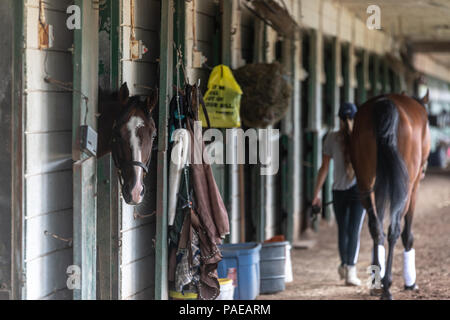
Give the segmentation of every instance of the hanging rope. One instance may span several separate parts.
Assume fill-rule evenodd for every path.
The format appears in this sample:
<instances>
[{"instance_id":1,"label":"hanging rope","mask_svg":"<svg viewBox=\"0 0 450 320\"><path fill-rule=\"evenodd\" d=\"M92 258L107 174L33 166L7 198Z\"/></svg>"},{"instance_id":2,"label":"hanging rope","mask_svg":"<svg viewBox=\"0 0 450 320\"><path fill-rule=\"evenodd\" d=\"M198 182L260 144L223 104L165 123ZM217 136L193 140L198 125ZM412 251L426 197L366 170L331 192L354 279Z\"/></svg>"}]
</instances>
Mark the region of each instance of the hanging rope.
<instances>
[{"instance_id":1,"label":"hanging rope","mask_svg":"<svg viewBox=\"0 0 450 320\"><path fill-rule=\"evenodd\" d=\"M85 113L83 125L87 125L87 117L89 112L89 108L88 103L89 103L89 99L85 94L78 90L73 89L73 85L72 83L64 82L57 80L53 79L47 75L44 79L45 82L56 86L66 91L69 91L74 93L78 93L82 96L81 97L85 103Z\"/></svg>"},{"instance_id":2,"label":"hanging rope","mask_svg":"<svg viewBox=\"0 0 450 320\"><path fill-rule=\"evenodd\" d=\"M147 215L143 215L139 213L135 210L134 215L134 220L143 219L149 218L154 216L156 215L156 211L152 212L152 213Z\"/></svg>"},{"instance_id":3,"label":"hanging rope","mask_svg":"<svg viewBox=\"0 0 450 320\"><path fill-rule=\"evenodd\" d=\"M181 52L174 42L174 45L176 49L178 54L176 55L178 56L176 68L176 74L177 72L176 79L177 85L176 92L176 96L177 108L179 127L180 129L183 128L181 117L180 94L180 67L182 67L184 71L185 70L183 65L182 56ZM188 168L188 164L185 164L184 169L184 175L186 187L186 198L188 205L188 207L192 209L192 204L191 197L189 191L189 186L188 175L189 171ZM185 72L185 80L187 84L189 83Z\"/></svg>"},{"instance_id":4,"label":"hanging rope","mask_svg":"<svg viewBox=\"0 0 450 320\"><path fill-rule=\"evenodd\" d=\"M189 84L190 82L188 76L187 78L187 74L185 66L183 60L183 55L180 48L177 46L175 42L173 42L174 47L177 52L177 66L178 68L180 63L183 72L185 83L185 84ZM179 75L176 76L179 77Z\"/></svg>"},{"instance_id":5,"label":"hanging rope","mask_svg":"<svg viewBox=\"0 0 450 320\"><path fill-rule=\"evenodd\" d=\"M57 240L68 243L69 247L72 247L73 241L73 239L71 238L67 239L59 236L55 234L51 233L47 231L44 231L44 235L47 236L49 236Z\"/></svg>"}]
</instances>

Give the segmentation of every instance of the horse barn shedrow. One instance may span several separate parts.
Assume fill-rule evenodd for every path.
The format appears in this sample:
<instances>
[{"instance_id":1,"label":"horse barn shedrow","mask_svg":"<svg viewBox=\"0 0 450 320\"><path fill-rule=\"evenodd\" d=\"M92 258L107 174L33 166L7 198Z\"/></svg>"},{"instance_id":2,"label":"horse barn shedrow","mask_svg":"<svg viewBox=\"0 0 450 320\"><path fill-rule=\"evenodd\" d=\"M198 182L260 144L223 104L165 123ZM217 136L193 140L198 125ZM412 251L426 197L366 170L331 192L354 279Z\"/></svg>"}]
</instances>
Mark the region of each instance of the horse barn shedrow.
<instances>
[{"instance_id":1,"label":"horse barn shedrow","mask_svg":"<svg viewBox=\"0 0 450 320\"><path fill-rule=\"evenodd\" d=\"M298 242L309 228L318 230L318 222L311 222L309 209L316 175L321 163L322 140L326 133L339 127L338 108L343 101L350 101L360 105L371 97L391 92L422 96L429 87L431 103L430 124L432 135L432 154L441 165L450 142L449 133L450 91L449 2L444 0L406 0L394 8L390 1L324 0L99 0L1 0L0 5L0 69L2 76L0 85L0 299L168 299L168 227L169 103L175 93L177 55L174 44L181 49L187 78L194 84L199 78L201 90L206 93L209 75L215 66L223 64L234 70L252 63L279 62L287 72L283 75L292 89L287 115L269 128L280 129L280 134L272 144L280 148L280 165L277 175L260 176L260 165L213 164L213 174L228 212L231 232L227 243L260 242L281 234L292 243ZM80 146L80 129L86 125L97 131L98 108L103 92L117 92L126 81L131 95L148 96L156 86L159 90L159 107L154 117L159 136L145 181L145 200L138 206L127 205L121 195L114 161L110 155L98 158ZM369 4L378 4L382 11L382 30L371 30L366 25ZM286 10L282 16L268 15L263 21L255 11L256 2L264 2L266 7ZM422 11L424 16L419 25L407 17L401 7L424 6L410 13L416 16ZM324 203L332 198L332 179L328 178L323 191ZM79 276L81 283L74 288L68 286L68 277ZM323 213L323 220L332 220L332 210L330 205ZM238 149L234 142L230 142L232 155Z\"/></svg>"}]
</instances>

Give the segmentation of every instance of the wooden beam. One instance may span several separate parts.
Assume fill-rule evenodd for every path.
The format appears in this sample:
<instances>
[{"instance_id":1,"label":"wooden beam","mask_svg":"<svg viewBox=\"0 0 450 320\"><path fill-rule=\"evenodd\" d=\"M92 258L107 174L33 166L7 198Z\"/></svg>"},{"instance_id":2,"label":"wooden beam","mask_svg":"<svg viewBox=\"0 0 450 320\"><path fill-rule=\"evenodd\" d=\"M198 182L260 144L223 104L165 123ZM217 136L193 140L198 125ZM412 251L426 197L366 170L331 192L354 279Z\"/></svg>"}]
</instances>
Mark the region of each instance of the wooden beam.
<instances>
[{"instance_id":1,"label":"wooden beam","mask_svg":"<svg viewBox=\"0 0 450 320\"><path fill-rule=\"evenodd\" d=\"M450 53L450 41L417 41L419 42L414 42L410 45L413 52L418 53L435 53L439 52L444 53Z\"/></svg>"}]
</instances>

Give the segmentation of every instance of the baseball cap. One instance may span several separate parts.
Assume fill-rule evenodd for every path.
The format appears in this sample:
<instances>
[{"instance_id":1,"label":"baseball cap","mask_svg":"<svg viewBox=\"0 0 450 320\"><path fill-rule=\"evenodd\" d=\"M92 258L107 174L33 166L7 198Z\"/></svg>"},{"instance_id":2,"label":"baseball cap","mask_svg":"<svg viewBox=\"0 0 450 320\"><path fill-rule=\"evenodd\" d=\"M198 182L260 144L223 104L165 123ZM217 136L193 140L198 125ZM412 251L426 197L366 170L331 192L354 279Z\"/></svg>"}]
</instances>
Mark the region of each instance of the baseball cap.
<instances>
[{"instance_id":1,"label":"baseball cap","mask_svg":"<svg viewBox=\"0 0 450 320\"><path fill-rule=\"evenodd\" d=\"M339 117L344 120L347 118L353 119L354 118L356 113L357 113L357 108L355 104L348 102L342 104L339 110Z\"/></svg>"}]
</instances>

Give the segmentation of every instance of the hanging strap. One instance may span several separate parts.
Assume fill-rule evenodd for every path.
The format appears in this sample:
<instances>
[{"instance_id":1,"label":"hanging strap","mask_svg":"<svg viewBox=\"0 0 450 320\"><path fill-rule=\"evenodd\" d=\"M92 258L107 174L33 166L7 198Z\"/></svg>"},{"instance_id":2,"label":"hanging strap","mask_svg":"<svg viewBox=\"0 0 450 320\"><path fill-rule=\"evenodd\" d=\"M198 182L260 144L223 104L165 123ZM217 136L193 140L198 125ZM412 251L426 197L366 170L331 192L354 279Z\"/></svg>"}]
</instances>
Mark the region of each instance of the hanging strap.
<instances>
[{"instance_id":1,"label":"hanging strap","mask_svg":"<svg viewBox=\"0 0 450 320\"><path fill-rule=\"evenodd\" d=\"M211 129L211 126L209 117L207 109L202 95L199 88L200 85L198 84L196 88L197 103L197 107L201 105L205 118L207 123L208 129ZM199 82L200 84L200 79Z\"/></svg>"},{"instance_id":2,"label":"hanging strap","mask_svg":"<svg viewBox=\"0 0 450 320\"><path fill-rule=\"evenodd\" d=\"M182 64L182 58L179 53L176 68L177 77L176 82L177 80L176 98L178 117L179 125L180 129L183 128L181 116L180 96L179 90L180 86L180 67ZM184 175L186 187L186 198L187 206L192 209L192 203L189 188L188 174L189 174L188 166L187 163L184 167Z\"/></svg>"}]
</instances>

